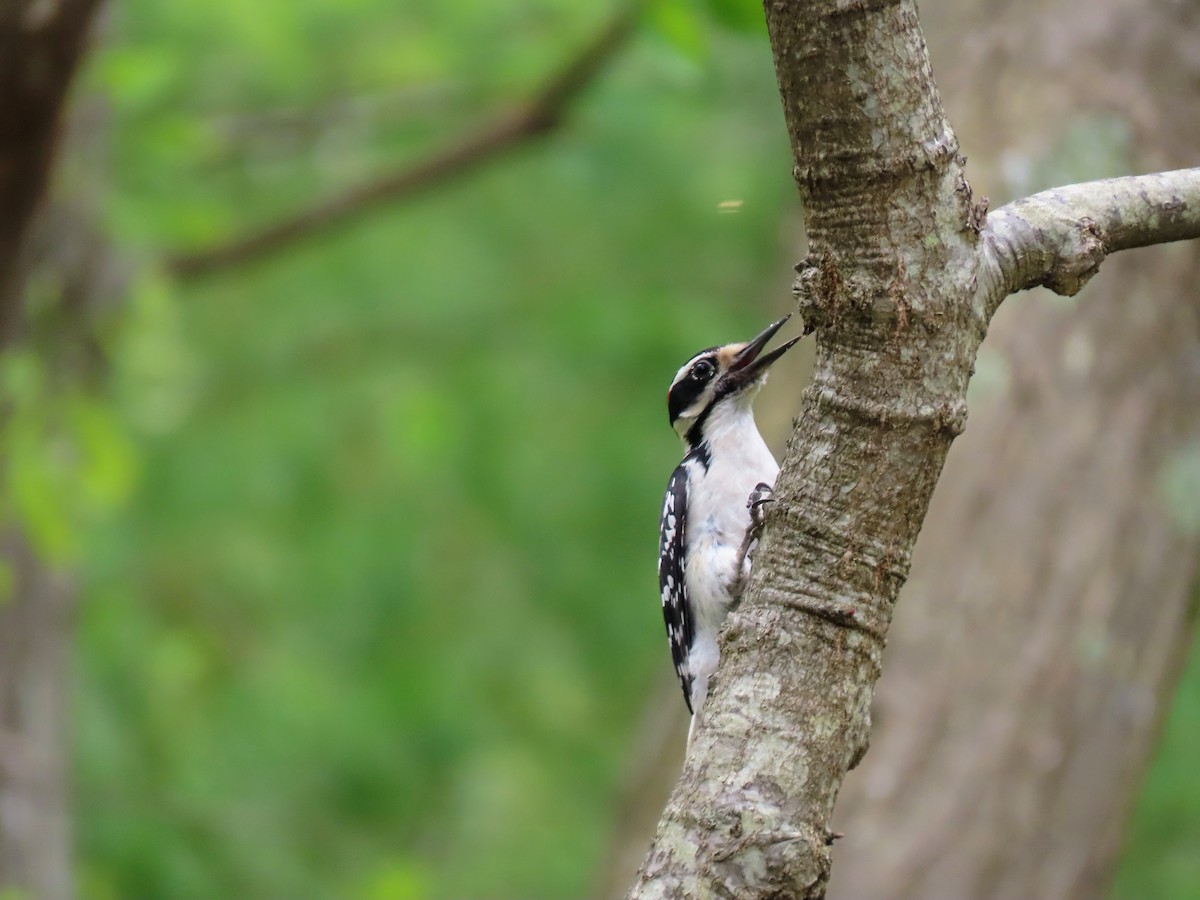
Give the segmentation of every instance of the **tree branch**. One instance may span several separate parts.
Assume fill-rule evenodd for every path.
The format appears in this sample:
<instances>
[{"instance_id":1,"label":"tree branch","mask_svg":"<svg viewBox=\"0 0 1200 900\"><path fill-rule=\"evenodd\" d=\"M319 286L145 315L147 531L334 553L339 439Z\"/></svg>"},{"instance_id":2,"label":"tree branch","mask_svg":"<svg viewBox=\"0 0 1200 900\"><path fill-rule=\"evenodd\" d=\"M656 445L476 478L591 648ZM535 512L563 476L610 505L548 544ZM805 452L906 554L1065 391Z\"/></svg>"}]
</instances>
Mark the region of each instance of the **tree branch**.
<instances>
[{"instance_id":1,"label":"tree branch","mask_svg":"<svg viewBox=\"0 0 1200 900\"><path fill-rule=\"evenodd\" d=\"M1121 250L1200 237L1200 167L1155 174L1102 180L1052 189L1013 202L989 215L983 235L985 253L998 270L988 311L989 317L1006 295L1042 284L1061 295L1075 295L1096 272L1107 254Z\"/></svg>"},{"instance_id":2,"label":"tree branch","mask_svg":"<svg viewBox=\"0 0 1200 900\"><path fill-rule=\"evenodd\" d=\"M829 818L845 775L867 752L873 692L896 598L908 575L912 550L950 445L965 425L967 385L992 312L1006 293L1039 281L1079 279L1107 251L1195 235L1197 212L1195 174L1131 179L1059 190L1014 204L987 218L985 201L974 201L953 131L944 116L913 0L764 0L767 21L810 244L794 288L806 330L816 332L816 368L783 463L747 596L728 619L721 640L721 662L700 727L630 897L823 898L831 867Z\"/></svg>"},{"instance_id":3,"label":"tree branch","mask_svg":"<svg viewBox=\"0 0 1200 900\"><path fill-rule=\"evenodd\" d=\"M559 128L570 105L591 84L632 33L644 4L630 1L597 36L561 69L554 73L528 101L469 132L425 158L369 180L282 219L207 249L177 253L166 260L166 268L179 278L192 278L241 265L280 251L294 243L330 229L358 215L432 187L452 177L460 176L522 145L548 134Z\"/></svg>"},{"instance_id":4,"label":"tree branch","mask_svg":"<svg viewBox=\"0 0 1200 900\"><path fill-rule=\"evenodd\" d=\"M913 0L766 0L765 9L810 244L795 290L807 330L817 331L816 371L782 467L749 592L724 629L721 666L700 728L631 897L821 898L831 869L829 817L845 774L867 751L872 693L895 598L908 573L911 550L948 448L965 421L965 391L981 326L961 301L974 277L978 216L932 76Z\"/></svg>"}]
</instances>

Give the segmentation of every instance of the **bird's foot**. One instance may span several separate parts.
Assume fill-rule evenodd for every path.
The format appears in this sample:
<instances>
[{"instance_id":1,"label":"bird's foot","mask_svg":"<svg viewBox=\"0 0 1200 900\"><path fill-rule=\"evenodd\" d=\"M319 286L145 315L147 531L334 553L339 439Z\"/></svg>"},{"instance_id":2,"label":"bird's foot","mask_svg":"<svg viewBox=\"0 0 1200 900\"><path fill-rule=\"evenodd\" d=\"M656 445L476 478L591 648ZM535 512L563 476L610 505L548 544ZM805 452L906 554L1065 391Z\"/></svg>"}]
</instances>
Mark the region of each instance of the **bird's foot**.
<instances>
[{"instance_id":1,"label":"bird's foot","mask_svg":"<svg viewBox=\"0 0 1200 900\"><path fill-rule=\"evenodd\" d=\"M746 506L750 510L751 522L745 534L739 551L735 568L736 576L731 592L737 605L749 581L752 554L755 548L765 522L764 505L773 501L773 489L768 483L760 482L749 495Z\"/></svg>"},{"instance_id":2,"label":"bird's foot","mask_svg":"<svg viewBox=\"0 0 1200 900\"><path fill-rule=\"evenodd\" d=\"M748 532L756 540L760 534L765 521L765 512L764 507L766 503L774 502L772 486L761 481L750 494L747 503L751 518L751 526Z\"/></svg>"}]
</instances>

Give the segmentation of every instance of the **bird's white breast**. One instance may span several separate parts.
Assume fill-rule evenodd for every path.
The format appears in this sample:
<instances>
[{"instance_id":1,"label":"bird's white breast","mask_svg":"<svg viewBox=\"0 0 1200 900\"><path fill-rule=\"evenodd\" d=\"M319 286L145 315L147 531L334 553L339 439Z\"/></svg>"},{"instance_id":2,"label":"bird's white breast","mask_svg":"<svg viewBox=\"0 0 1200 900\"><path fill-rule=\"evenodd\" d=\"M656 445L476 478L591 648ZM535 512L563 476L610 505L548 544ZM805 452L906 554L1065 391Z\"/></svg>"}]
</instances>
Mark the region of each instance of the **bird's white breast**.
<instances>
[{"instance_id":1,"label":"bird's white breast","mask_svg":"<svg viewBox=\"0 0 1200 900\"><path fill-rule=\"evenodd\" d=\"M689 497L687 525L690 547L685 574L700 631L717 631L733 600L728 590L737 575L735 567L739 549L751 520L746 500L761 481L774 486L779 467L756 428L749 402L714 410L706 432L709 449L709 466L707 472L699 473L705 489L693 492ZM702 466L697 459L689 465Z\"/></svg>"}]
</instances>

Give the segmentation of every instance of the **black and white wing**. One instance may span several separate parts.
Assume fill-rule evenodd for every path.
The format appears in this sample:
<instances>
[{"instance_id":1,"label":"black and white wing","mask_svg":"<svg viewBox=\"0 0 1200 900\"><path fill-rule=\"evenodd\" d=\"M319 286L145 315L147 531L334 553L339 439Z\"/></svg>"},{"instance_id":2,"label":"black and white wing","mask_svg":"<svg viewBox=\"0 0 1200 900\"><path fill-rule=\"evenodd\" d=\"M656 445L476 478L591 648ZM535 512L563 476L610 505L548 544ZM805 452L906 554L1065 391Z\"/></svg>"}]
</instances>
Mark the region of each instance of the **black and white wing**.
<instances>
[{"instance_id":1,"label":"black and white wing","mask_svg":"<svg viewBox=\"0 0 1200 900\"><path fill-rule=\"evenodd\" d=\"M663 613L674 666L681 683L688 710L692 713L691 696L692 678L687 667L687 656L693 641L694 625L684 577L688 494L688 472L685 463L681 463L672 474L665 494L660 526L660 544L658 569Z\"/></svg>"}]
</instances>

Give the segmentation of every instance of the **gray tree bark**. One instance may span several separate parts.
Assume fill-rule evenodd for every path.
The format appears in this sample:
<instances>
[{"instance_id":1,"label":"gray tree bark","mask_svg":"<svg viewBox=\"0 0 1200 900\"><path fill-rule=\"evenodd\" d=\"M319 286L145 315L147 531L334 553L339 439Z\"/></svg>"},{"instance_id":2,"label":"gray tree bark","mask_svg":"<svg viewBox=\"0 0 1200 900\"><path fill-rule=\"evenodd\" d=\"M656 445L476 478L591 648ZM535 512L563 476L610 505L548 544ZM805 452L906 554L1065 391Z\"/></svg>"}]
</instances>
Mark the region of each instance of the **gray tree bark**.
<instances>
[{"instance_id":1,"label":"gray tree bark","mask_svg":"<svg viewBox=\"0 0 1200 900\"><path fill-rule=\"evenodd\" d=\"M1161 239L1200 236L1200 169L1175 173L1164 196L1142 215L1120 206L1116 194L1150 192L1156 180L1074 189L1076 208L1068 217L1043 215L1045 205L1005 208L990 229L984 202L973 199L954 134L944 116L912 0L861 2L767 0L766 13L811 245L795 290L806 329L817 333L815 374L782 468L750 591L724 630L722 666L701 727L631 896L823 897L830 876L830 817L842 780L867 751L872 693L896 595L907 577L911 552L950 444L966 422L966 389L991 313L1008 292L1039 282L1070 293L1096 268L1107 249L1152 242L1164 215L1180 218L1180 227ZM1038 249L1038 265L1029 266L1030 247ZM1015 235L1038 238L1026 248Z\"/></svg>"},{"instance_id":2,"label":"gray tree bark","mask_svg":"<svg viewBox=\"0 0 1200 900\"><path fill-rule=\"evenodd\" d=\"M846 782L835 821L847 836L837 849L832 898L1095 898L1105 894L1120 852L1123 831L1193 631L1200 536L1187 519L1172 475L1200 443L1200 247L1181 245L1117 257L1075 303L1065 304L1042 292L1006 304L994 323L979 365L984 376L966 434L956 443L938 485L884 658L870 756ZM1200 8L1109 0L1088 6L1088 27L1081 27L1079 4L1064 1L922 5L938 25L930 46L974 169L991 185L1054 165L1080 134L1098 134L1109 146L1086 145L1078 166L1162 168L1194 160L1200 133Z\"/></svg>"},{"instance_id":3,"label":"gray tree bark","mask_svg":"<svg viewBox=\"0 0 1200 900\"><path fill-rule=\"evenodd\" d=\"M7 522L0 531L0 557L7 569L9 590L0 601L0 891L10 889L44 900L66 900L73 895L68 808L68 751L65 737L69 692L70 592L68 582L40 561L18 526ZM66 95L81 56L100 0L8 0L0 6L0 351L9 350L22 339L24 330L24 285L30 258L30 235L53 170Z\"/></svg>"},{"instance_id":4,"label":"gray tree bark","mask_svg":"<svg viewBox=\"0 0 1200 900\"><path fill-rule=\"evenodd\" d=\"M12 594L0 609L0 779L0 888L21 890L40 900L66 900L74 895L71 861L71 822L69 812L69 752L67 728L74 590L67 578L45 566L18 532L9 532L0 542L0 551L12 574Z\"/></svg>"}]
</instances>

